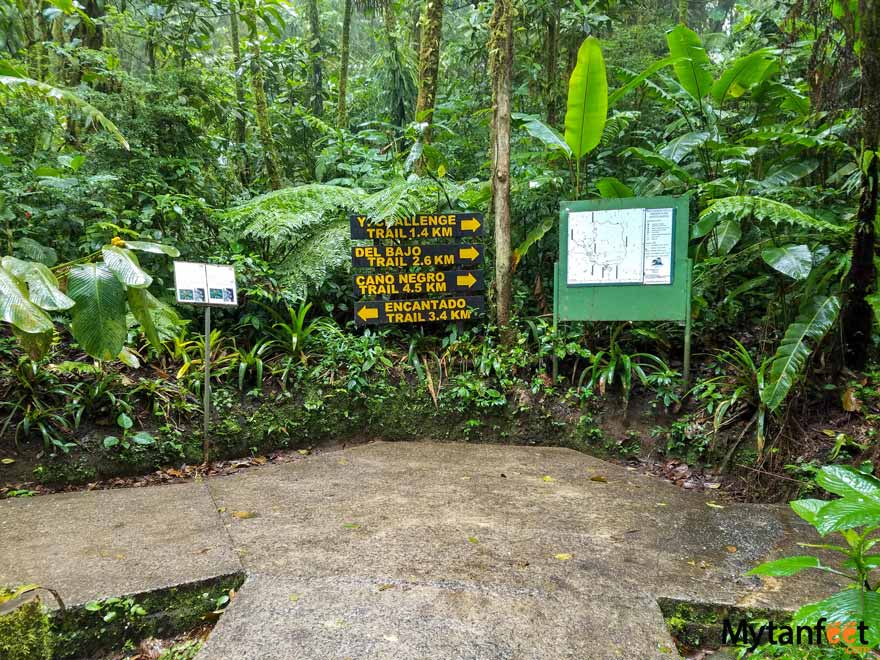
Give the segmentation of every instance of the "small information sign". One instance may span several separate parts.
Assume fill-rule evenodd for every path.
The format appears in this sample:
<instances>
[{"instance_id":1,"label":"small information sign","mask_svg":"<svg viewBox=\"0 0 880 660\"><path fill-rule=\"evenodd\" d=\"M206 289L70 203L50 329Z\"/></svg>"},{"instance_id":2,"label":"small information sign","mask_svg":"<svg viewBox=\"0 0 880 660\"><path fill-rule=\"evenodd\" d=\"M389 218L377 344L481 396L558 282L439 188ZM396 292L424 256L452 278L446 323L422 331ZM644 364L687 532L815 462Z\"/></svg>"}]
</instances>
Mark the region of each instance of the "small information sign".
<instances>
[{"instance_id":1,"label":"small information sign","mask_svg":"<svg viewBox=\"0 0 880 660\"><path fill-rule=\"evenodd\" d=\"M174 270L176 298L177 302L187 304L224 306L228 307L237 306L237 291L234 266L228 265L221 265L190 262L174 261Z\"/></svg>"}]
</instances>

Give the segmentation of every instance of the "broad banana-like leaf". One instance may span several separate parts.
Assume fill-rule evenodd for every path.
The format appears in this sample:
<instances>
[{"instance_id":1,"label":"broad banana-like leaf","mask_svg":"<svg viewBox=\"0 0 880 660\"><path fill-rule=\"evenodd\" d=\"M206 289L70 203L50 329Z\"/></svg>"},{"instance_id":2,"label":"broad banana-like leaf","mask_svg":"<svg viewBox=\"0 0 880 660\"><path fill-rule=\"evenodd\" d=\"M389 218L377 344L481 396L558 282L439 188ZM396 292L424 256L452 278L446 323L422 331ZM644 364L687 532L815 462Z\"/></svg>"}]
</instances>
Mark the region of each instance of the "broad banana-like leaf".
<instances>
[{"instance_id":1,"label":"broad banana-like leaf","mask_svg":"<svg viewBox=\"0 0 880 660\"><path fill-rule=\"evenodd\" d=\"M779 247L767 248L762 251L761 256L766 263L779 272L796 280L802 280L808 277L813 265L813 257L807 245L786 245Z\"/></svg>"},{"instance_id":2,"label":"broad banana-like leaf","mask_svg":"<svg viewBox=\"0 0 880 660\"><path fill-rule=\"evenodd\" d=\"M599 41L594 37L587 37L579 49L577 62L572 72L569 82L567 109L565 120L565 140L577 160L591 151L600 143L607 117L608 99L608 91L605 65Z\"/></svg>"},{"instance_id":3,"label":"broad banana-like leaf","mask_svg":"<svg viewBox=\"0 0 880 660\"><path fill-rule=\"evenodd\" d=\"M737 98L745 94L748 89L764 80L773 70L772 66L776 57L776 51L769 49L762 49L735 60L714 84L711 89L713 100L720 106L729 98Z\"/></svg>"},{"instance_id":4,"label":"broad banana-like leaf","mask_svg":"<svg viewBox=\"0 0 880 660\"><path fill-rule=\"evenodd\" d=\"M57 262L57 254L54 249L43 245L30 238L24 237L13 242L13 247L18 255L30 260L38 261L49 267L54 266Z\"/></svg>"},{"instance_id":5,"label":"broad banana-like leaf","mask_svg":"<svg viewBox=\"0 0 880 660\"><path fill-rule=\"evenodd\" d=\"M71 311L72 319L71 329L74 337L83 349L92 357L103 360L110 360L118 356L123 347L127 332L126 321L126 296L124 286L106 265L93 263L74 266L70 271L68 277L68 294L76 303Z\"/></svg>"},{"instance_id":6,"label":"broad banana-like leaf","mask_svg":"<svg viewBox=\"0 0 880 660\"><path fill-rule=\"evenodd\" d=\"M152 346L158 350L161 349L161 341L150 312L151 300L152 296L146 289L140 288L127 288L127 295L129 308L133 315L140 325L145 336Z\"/></svg>"},{"instance_id":7,"label":"broad banana-like leaf","mask_svg":"<svg viewBox=\"0 0 880 660\"><path fill-rule=\"evenodd\" d=\"M133 250L159 254L164 254L175 258L181 255L175 247L147 241L130 241L126 240L124 246Z\"/></svg>"},{"instance_id":8,"label":"broad banana-like leaf","mask_svg":"<svg viewBox=\"0 0 880 660\"><path fill-rule=\"evenodd\" d=\"M141 269L136 256L129 250L113 245L107 245L102 248L102 253L106 266L115 274L119 281L129 287L140 288L147 288L152 282L152 277Z\"/></svg>"},{"instance_id":9,"label":"broad banana-like leaf","mask_svg":"<svg viewBox=\"0 0 880 660\"><path fill-rule=\"evenodd\" d=\"M51 332L54 328L51 318L41 309L29 300L23 283L4 267L0 266L0 319L10 324L24 332L33 334Z\"/></svg>"},{"instance_id":10,"label":"broad banana-like leaf","mask_svg":"<svg viewBox=\"0 0 880 660\"><path fill-rule=\"evenodd\" d=\"M30 301L45 310L61 310L68 309L74 305L74 301L64 294L58 287L58 281L48 267L41 263L21 260L7 255L2 260L3 267L18 279L27 282Z\"/></svg>"},{"instance_id":11,"label":"broad banana-like leaf","mask_svg":"<svg viewBox=\"0 0 880 660\"><path fill-rule=\"evenodd\" d=\"M840 300L835 296L817 296L804 307L798 317L787 329L779 347L769 362L769 369L766 382L761 394L761 399L770 410L776 410L783 402L803 370L813 349L808 342L812 341L814 345L818 344L834 323L840 311Z\"/></svg>"},{"instance_id":12,"label":"broad banana-like leaf","mask_svg":"<svg viewBox=\"0 0 880 660\"><path fill-rule=\"evenodd\" d=\"M694 99L699 100L708 94L713 84L713 77L711 71L711 62L699 37L695 32L683 24L679 24L667 33L667 42L671 56L676 60L673 66L677 79L682 86Z\"/></svg>"},{"instance_id":13,"label":"broad banana-like leaf","mask_svg":"<svg viewBox=\"0 0 880 660\"><path fill-rule=\"evenodd\" d=\"M600 194L604 198L620 198L635 197L634 191L628 186L615 177L604 177L596 181L596 186Z\"/></svg>"},{"instance_id":14,"label":"broad banana-like leaf","mask_svg":"<svg viewBox=\"0 0 880 660\"><path fill-rule=\"evenodd\" d=\"M721 222L715 228L713 236L709 239L708 246L708 252L712 255L725 255L729 253L741 239L742 233L740 223L736 220L729 219Z\"/></svg>"}]
</instances>

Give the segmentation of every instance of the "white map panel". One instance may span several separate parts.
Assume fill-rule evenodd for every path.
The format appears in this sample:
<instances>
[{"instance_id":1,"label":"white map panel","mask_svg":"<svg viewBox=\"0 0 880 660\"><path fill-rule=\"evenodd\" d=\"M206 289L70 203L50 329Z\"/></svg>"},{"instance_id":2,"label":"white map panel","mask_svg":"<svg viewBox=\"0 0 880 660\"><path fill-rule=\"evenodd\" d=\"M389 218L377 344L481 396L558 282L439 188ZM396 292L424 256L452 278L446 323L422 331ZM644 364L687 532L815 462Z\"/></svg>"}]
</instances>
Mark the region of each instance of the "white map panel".
<instances>
[{"instance_id":1,"label":"white map panel","mask_svg":"<svg viewBox=\"0 0 880 660\"><path fill-rule=\"evenodd\" d=\"M634 209L575 212L569 213L568 260L567 284L571 285L612 284L670 284L672 271L672 243L673 209Z\"/></svg>"}]
</instances>

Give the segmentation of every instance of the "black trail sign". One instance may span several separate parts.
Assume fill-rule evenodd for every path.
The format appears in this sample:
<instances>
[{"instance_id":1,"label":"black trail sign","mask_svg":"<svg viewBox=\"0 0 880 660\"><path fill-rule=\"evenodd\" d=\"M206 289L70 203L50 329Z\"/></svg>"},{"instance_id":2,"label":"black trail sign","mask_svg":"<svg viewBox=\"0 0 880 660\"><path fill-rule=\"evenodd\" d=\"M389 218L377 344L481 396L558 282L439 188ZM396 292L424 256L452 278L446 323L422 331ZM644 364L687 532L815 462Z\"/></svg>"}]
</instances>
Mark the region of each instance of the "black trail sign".
<instances>
[{"instance_id":1,"label":"black trail sign","mask_svg":"<svg viewBox=\"0 0 880 660\"><path fill-rule=\"evenodd\" d=\"M393 224L372 223L367 215L351 215L350 220L351 238L371 240L378 239L389 239L406 240L480 236L484 234L482 213L448 213L446 214L420 214L396 220Z\"/></svg>"},{"instance_id":2,"label":"black trail sign","mask_svg":"<svg viewBox=\"0 0 880 660\"><path fill-rule=\"evenodd\" d=\"M417 266L434 267L449 267L462 266L469 268L482 263L484 247L480 245L414 245L398 246L394 245L366 246L352 247L352 266L356 268L401 268Z\"/></svg>"},{"instance_id":3,"label":"black trail sign","mask_svg":"<svg viewBox=\"0 0 880 660\"><path fill-rule=\"evenodd\" d=\"M353 277L355 297L367 296L444 294L482 291L486 287L482 270L455 271L408 272L359 274Z\"/></svg>"},{"instance_id":4,"label":"black trail sign","mask_svg":"<svg viewBox=\"0 0 880 660\"><path fill-rule=\"evenodd\" d=\"M468 320L482 314L485 304L483 296L453 296L437 299L422 299L355 302L355 320L357 325L375 325L387 323L419 323L461 321Z\"/></svg>"}]
</instances>

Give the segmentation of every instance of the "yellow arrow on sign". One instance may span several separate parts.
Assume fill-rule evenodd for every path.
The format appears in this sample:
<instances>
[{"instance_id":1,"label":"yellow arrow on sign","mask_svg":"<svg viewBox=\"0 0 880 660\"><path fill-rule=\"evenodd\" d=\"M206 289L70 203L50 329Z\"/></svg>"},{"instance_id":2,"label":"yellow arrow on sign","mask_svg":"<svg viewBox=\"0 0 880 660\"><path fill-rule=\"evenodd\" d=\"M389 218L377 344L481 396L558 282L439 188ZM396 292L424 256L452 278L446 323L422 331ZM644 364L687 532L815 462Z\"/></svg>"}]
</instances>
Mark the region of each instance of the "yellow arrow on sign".
<instances>
[{"instance_id":1,"label":"yellow arrow on sign","mask_svg":"<svg viewBox=\"0 0 880 660\"><path fill-rule=\"evenodd\" d=\"M479 254L476 248L472 247L468 247L459 250L459 259L468 259L473 260L478 258Z\"/></svg>"},{"instance_id":2,"label":"yellow arrow on sign","mask_svg":"<svg viewBox=\"0 0 880 660\"><path fill-rule=\"evenodd\" d=\"M373 308L364 306L358 310L357 315L365 322L370 319L374 319L378 318L379 314L379 310L377 308Z\"/></svg>"},{"instance_id":3,"label":"yellow arrow on sign","mask_svg":"<svg viewBox=\"0 0 880 660\"><path fill-rule=\"evenodd\" d=\"M457 286L466 286L470 289L477 281L477 280L472 273L468 273L463 276L457 276Z\"/></svg>"},{"instance_id":4,"label":"yellow arrow on sign","mask_svg":"<svg viewBox=\"0 0 880 660\"><path fill-rule=\"evenodd\" d=\"M478 230L480 226L480 221L476 218L470 218L472 219L462 220L461 225L462 230L466 231L470 231L474 232Z\"/></svg>"}]
</instances>

